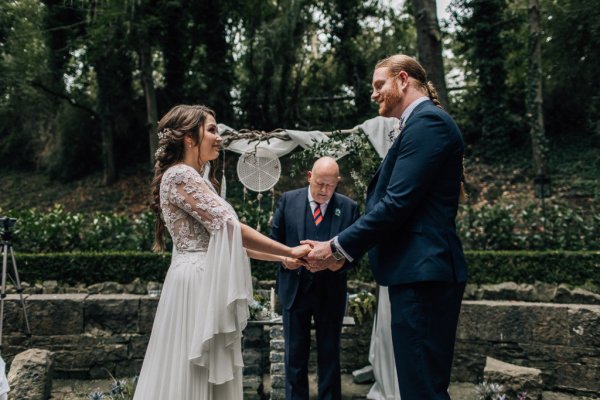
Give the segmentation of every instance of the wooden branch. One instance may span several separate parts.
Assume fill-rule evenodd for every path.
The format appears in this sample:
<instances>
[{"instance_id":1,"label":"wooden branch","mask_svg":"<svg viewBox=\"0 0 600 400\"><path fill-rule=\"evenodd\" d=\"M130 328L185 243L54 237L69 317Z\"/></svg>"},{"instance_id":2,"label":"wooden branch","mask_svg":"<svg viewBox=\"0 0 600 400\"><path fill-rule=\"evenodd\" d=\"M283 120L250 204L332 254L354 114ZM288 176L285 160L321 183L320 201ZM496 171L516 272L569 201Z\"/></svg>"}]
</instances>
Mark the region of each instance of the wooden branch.
<instances>
[{"instance_id":1,"label":"wooden branch","mask_svg":"<svg viewBox=\"0 0 600 400\"><path fill-rule=\"evenodd\" d=\"M339 101L354 100L356 96L317 96L315 97L308 97L304 100L310 101L321 102L334 102Z\"/></svg>"},{"instance_id":2,"label":"wooden branch","mask_svg":"<svg viewBox=\"0 0 600 400\"><path fill-rule=\"evenodd\" d=\"M49 88L38 81L30 81L31 86L40 89L46 93L65 100L74 107L83 110L92 115L94 119L100 120L99 115L92 109L86 106L79 103L74 99L63 93L58 92Z\"/></svg>"},{"instance_id":3,"label":"wooden branch","mask_svg":"<svg viewBox=\"0 0 600 400\"><path fill-rule=\"evenodd\" d=\"M258 141L268 140L274 138L280 139L286 141L291 140L287 134L285 134L283 129L277 129L273 131L269 132L254 130L243 129L238 131L232 130L227 130L220 133L223 138L223 144L226 148L232 142L238 140L248 140L249 142Z\"/></svg>"},{"instance_id":4,"label":"wooden branch","mask_svg":"<svg viewBox=\"0 0 600 400\"><path fill-rule=\"evenodd\" d=\"M269 132L254 130L242 129L238 131L232 130L226 130L220 133L223 138L223 144L225 147L229 146L231 142L238 140L248 140L249 142L258 141L268 141L275 138L285 141L292 140L283 128L279 128ZM339 133L348 135L351 134L358 133L359 129L346 129L344 130L321 132L329 137L335 133Z\"/></svg>"}]
</instances>

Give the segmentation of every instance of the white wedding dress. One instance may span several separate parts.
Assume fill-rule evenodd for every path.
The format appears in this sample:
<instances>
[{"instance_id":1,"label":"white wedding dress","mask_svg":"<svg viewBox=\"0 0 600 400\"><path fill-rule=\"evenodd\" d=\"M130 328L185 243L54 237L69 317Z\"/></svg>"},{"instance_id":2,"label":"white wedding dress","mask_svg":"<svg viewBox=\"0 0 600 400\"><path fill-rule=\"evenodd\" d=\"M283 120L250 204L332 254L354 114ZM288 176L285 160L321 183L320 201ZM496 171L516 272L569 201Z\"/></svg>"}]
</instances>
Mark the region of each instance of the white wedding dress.
<instances>
[{"instance_id":1,"label":"white wedding dress","mask_svg":"<svg viewBox=\"0 0 600 400\"><path fill-rule=\"evenodd\" d=\"M242 400L242 366L241 337L249 316L248 305L252 298L252 288L249 261L243 247L240 225L233 209L196 170L186 165L178 164L168 169L163 175L160 188L160 202L165 224L173 240L172 260L165 279L150 338L134 397L135 400Z\"/></svg>"}]
</instances>

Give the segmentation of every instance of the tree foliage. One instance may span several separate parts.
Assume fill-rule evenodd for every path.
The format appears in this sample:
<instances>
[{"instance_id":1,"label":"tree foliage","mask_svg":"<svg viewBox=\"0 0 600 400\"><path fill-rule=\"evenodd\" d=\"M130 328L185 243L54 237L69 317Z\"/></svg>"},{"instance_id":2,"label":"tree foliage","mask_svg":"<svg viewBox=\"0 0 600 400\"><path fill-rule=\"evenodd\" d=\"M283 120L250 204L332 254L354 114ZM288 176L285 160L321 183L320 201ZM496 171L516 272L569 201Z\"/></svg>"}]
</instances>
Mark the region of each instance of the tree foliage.
<instances>
[{"instance_id":1,"label":"tree foliage","mask_svg":"<svg viewBox=\"0 0 600 400\"><path fill-rule=\"evenodd\" d=\"M452 104L467 140L478 154L505 157L508 151L529 142L530 121L527 100L536 77L531 67L531 21L529 17L529 2L525 0L454 0L451 4L454 40L450 42L457 58L456 62L464 72L464 87L454 95ZM569 0L565 1L540 0L540 36L542 56L541 64L545 130L548 137L567 134L586 135L598 135L600 113L598 93L600 78L594 71L600 57L597 50L600 40L599 11L592 1Z\"/></svg>"},{"instance_id":2,"label":"tree foliage","mask_svg":"<svg viewBox=\"0 0 600 400\"><path fill-rule=\"evenodd\" d=\"M396 52L417 56L417 33L409 2L400 7L375 0L282 0L275 2L252 0L12 0L0 3L0 154L5 166L38 168L61 180L70 180L102 170L106 184L114 181L122 168L134 163L151 163L151 142L157 119L176 103L202 103L214 107L219 121L237 128L253 128L267 131L276 128L335 130L352 127L376 114L369 97L372 69L377 60ZM529 23L526 0L453 0L452 25L441 32L453 54L450 66L459 71L461 89L451 91L449 108L459 122L471 150L490 157L505 154L516 146L527 145L530 137L526 102L530 73L528 67ZM540 0L542 89L546 132L549 138L567 133L600 137L600 78L594 68L600 61L600 11L591 0Z\"/></svg>"},{"instance_id":3,"label":"tree foliage","mask_svg":"<svg viewBox=\"0 0 600 400\"><path fill-rule=\"evenodd\" d=\"M277 2L248 1L152 0L125 1L115 0L15 0L1 4L2 90L5 94L0 103L2 138L0 150L14 165L37 165L59 179L70 180L101 169L106 183L114 182L121 167L149 158L154 120L177 103L203 103L214 108L220 121L233 126L268 130L279 127L320 128L330 129L351 126L373 115L369 97L371 68L375 61L391 53L412 51L413 28L400 13L375 1L284 0Z\"/></svg>"}]
</instances>

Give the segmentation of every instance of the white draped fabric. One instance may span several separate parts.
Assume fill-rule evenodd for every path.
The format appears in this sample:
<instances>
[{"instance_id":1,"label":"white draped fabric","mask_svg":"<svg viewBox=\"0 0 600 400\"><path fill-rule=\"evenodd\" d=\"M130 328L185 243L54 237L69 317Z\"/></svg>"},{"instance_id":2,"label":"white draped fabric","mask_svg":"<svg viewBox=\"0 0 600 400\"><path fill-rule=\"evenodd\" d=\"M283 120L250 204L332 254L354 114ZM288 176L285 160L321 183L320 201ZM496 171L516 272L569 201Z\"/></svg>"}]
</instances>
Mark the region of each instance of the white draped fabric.
<instances>
[{"instance_id":1,"label":"white draped fabric","mask_svg":"<svg viewBox=\"0 0 600 400\"><path fill-rule=\"evenodd\" d=\"M377 314L373 326L369 355L369 361L373 367L373 371L376 382L371 388L367 395L367 399L378 400L400 400L399 388L396 371L391 333L391 313L388 288L384 286L379 286Z\"/></svg>"},{"instance_id":2,"label":"white draped fabric","mask_svg":"<svg viewBox=\"0 0 600 400\"><path fill-rule=\"evenodd\" d=\"M6 365L4 360L0 356L0 400L6 400L7 398L7 393L8 393L10 389L6 375Z\"/></svg>"},{"instance_id":3,"label":"white draped fabric","mask_svg":"<svg viewBox=\"0 0 600 400\"><path fill-rule=\"evenodd\" d=\"M215 384L222 384L233 379L236 370L243 367L241 344L242 331L246 326L249 315L248 305L252 298L252 283L249 262L243 247L240 225L236 222L226 224L226 229L218 230L211 236L205 262L208 267L203 272L203 277L198 290L206 294L197 307L189 358L195 364L209 369L208 382Z\"/></svg>"},{"instance_id":4,"label":"white draped fabric","mask_svg":"<svg viewBox=\"0 0 600 400\"><path fill-rule=\"evenodd\" d=\"M289 153L299 146L303 148L307 148L318 142L329 140L328 136L324 133L320 131L308 131L284 130L281 134L286 134L292 139L287 141L276 138L272 138L268 141L261 141L259 146L267 149L271 151L279 157L281 157ZM376 117L366 121L350 130L362 129L365 133L379 155L383 157L389 148L391 144L388 138L388 133L393 130L399 119L395 118ZM241 154L254 150L257 145L257 141L244 140L234 140L225 149ZM223 124L218 125L220 133L229 132L237 132L235 129Z\"/></svg>"}]
</instances>

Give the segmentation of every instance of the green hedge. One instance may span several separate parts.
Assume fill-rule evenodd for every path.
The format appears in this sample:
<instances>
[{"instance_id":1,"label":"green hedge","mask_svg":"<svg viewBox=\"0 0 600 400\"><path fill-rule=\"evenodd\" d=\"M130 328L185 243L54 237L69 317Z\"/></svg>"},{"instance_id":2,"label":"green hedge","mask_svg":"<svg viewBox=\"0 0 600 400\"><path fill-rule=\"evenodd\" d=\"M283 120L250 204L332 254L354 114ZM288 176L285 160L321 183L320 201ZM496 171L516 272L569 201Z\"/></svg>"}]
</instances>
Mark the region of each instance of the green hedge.
<instances>
[{"instance_id":1,"label":"green hedge","mask_svg":"<svg viewBox=\"0 0 600 400\"><path fill-rule=\"evenodd\" d=\"M90 284L105 281L113 281L128 283L138 276L145 281L162 281L169 266L170 254L166 253L157 254L148 252L112 252L110 253L71 253L27 254L19 253L15 255L21 280L32 283L47 280L55 280L71 284L80 283ZM467 251L466 255L470 273L470 283L496 283L506 281L513 281L519 283L531 283L538 281L576 285L592 284L600 287L600 252L582 251L547 251L543 252L525 251ZM276 268L272 263L253 263L252 274L260 280L274 279ZM365 281L373 280L367 261L363 260L358 267L350 271L349 278Z\"/></svg>"},{"instance_id":2,"label":"green hedge","mask_svg":"<svg viewBox=\"0 0 600 400\"><path fill-rule=\"evenodd\" d=\"M600 251L600 215L593 206L589 209L576 208L557 200L547 201L546 208L541 208L539 202L523 204L518 207L511 203L484 204L477 207L465 205L460 207L456 220L458 233L465 249L474 251L525 250L543 251L548 249L574 251L583 250ZM13 241L15 249L27 253L90 252L108 249L114 251L149 251L153 244L155 215L149 212L127 215L108 212L75 213L58 204L48 210L27 209L18 212L0 209L0 215L8 215L17 219L14 230ZM240 197L231 196L231 200L242 221L253 227L262 226L265 234L268 230L269 212L265 212L265 206L269 203L268 199L260 200L251 196L242 201Z\"/></svg>"},{"instance_id":3,"label":"green hedge","mask_svg":"<svg viewBox=\"0 0 600 400\"><path fill-rule=\"evenodd\" d=\"M170 262L170 254L166 253L138 252L87 252L85 253L64 253L30 254L16 253L15 256L20 279L29 283L47 280L55 280L71 284L81 283L90 284L107 281L114 281L122 283L128 283L139 277L146 281L163 281Z\"/></svg>"}]
</instances>

